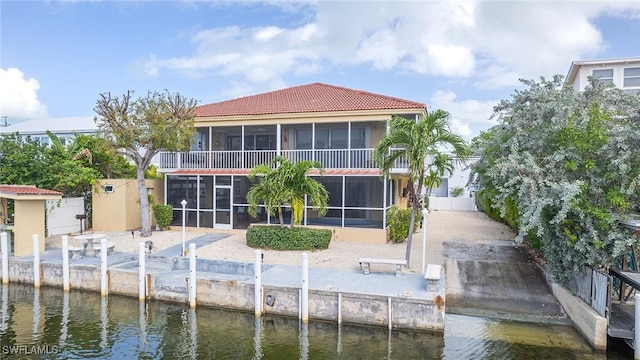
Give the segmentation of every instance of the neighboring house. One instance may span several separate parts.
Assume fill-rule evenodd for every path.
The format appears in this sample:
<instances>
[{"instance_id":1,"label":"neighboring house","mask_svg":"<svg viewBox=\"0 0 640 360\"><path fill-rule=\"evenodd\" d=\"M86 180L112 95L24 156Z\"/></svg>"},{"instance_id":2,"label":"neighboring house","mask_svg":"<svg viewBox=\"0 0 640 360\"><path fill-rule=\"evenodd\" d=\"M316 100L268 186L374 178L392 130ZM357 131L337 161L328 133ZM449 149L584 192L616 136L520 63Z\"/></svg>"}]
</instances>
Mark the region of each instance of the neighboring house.
<instances>
[{"instance_id":1,"label":"neighboring house","mask_svg":"<svg viewBox=\"0 0 640 360\"><path fill-rule=\"evenodd\" d=\"M452 173L447 172L441 179L442 181L441 186L431 189L430 196L433 197L454 197L453 192L456 188L460 188L464 191L457 197L470 197L474 196L473 192L467 185L471 171L469 166L479 160L479 157L469 157L464 164L454 164L454 168ZM425 191L429 191L427 188Z\"/></svg>"},{"instance_id":2,"label":"neighboring house","mask_svg":"<svg viewBox=\"0 0 640 360\"><path fill-rule=\"evenodd\" d=\"M24 137L30 136L33 139L38 140L44 144L49 145L51 141L45 132L49 131L58 137L64 146L74 140L76 134L92 134L97 132L98 128L94 121L94 118L90 116L83 117L44 118L28 120L4 127L0 127L0 134L18 133Z\"/></svg>"},{"instance_id":3,"label":"neighboring house","mask_svg":"<svg viewBox=\"0 0 640 360\"><path fill-rule=\"evenodd\" d=\"M386 241L386 211L395 203L406 203L402 190L406 185L407 166L400 161L388 180L381 180L378 165L373 161L374 147L386 132L393 115L416 119L426 115L425 104L372 93L319 83L314 83L196 107L195 123L197 134L190 152L182 153L160 152L160 171L166 172L165 195L166 203L174 206L174 225L182 225L182 200L187 200L185 222L190 227L222 229L243 229L254 223L277 223L277 218L270 218L261 210L255 219L248 216L246 194L253 184L246 176L251 168L259 164L269 163L278 154L293 161L316 160L324 166L324 176L312 175L330 192L327 216L319 217L311 207L306 208L303 224L333 227L337 239ZM290 209L286 209L285 218L290 219Z\"/></svg>"},{"instance_id":4,"label":"neighboring house","mask_svg":"<svg viewBox=\"0 0 640 360\"><path fill-rule=\"evenodd\" d=\"M564 84L573 86L575 90L579 91L583 90L588 84L588 77L594 77L605 83L612 83L618 88L628 91L640 92L640 57L630 57L632 58L609 59L602 60L574 61L571 65Z\"/></svg>"}]
</instances>

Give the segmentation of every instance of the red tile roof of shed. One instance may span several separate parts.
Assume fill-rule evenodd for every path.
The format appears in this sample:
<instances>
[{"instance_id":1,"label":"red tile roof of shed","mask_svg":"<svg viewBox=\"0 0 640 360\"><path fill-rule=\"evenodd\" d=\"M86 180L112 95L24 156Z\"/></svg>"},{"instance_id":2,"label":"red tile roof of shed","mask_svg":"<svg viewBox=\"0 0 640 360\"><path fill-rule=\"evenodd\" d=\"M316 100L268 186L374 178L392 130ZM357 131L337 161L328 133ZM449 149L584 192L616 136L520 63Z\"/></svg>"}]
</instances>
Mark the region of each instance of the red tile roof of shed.
<instances>
[{"instance_id":1,"label":"red tile roof of shed","mask_svg":"<svg viewBox=\"0 0 640 360\"><path fill-rule=\"evenodd\" d=\"M37 188L36 186L30 185L0 185L0 192L16 194L17 195L63 195L62 193L57 191Z\"/></svg>"},{"instance_id":2,"label":"red tile roof of shed","mask_svg":"<svg viewBox=\"0 0 640 360\"><path fill-rule=\"evenodd\" d=\"M367 110L392 110L426 108L425 104L359 90L355 90L337 86L320 83L312 83L275 91L219 102L199 106L195 109L196 117L219 116L256 115L294 113L302 113Z\"/></svg>"}]
</instances>

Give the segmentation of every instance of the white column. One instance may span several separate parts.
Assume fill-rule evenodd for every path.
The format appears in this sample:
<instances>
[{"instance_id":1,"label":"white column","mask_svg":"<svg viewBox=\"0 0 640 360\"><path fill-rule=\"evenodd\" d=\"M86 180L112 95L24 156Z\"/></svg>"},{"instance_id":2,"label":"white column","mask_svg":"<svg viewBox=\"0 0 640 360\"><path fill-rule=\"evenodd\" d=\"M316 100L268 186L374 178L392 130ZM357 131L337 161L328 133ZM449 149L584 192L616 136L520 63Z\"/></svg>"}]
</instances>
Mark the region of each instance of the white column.
<instances>
[{"instance_id":1,"label":"white column","mask_svg":"<svg viewBox=\"0 0 640 360\"><path fill-rule=\"evenodd\" d=\"M262 285L261 283L262 279L261 275L262 265L262 254L261 250L255 250L254 253L254 300L255 316L262 316Z\"/></svg>"},{"instance_id":2,"label":"white column","mask_svg":"<svg viewBox=\"0 0 640 360\"><path fill-rule=\"evenodd\" d=\"M68 240L68 236L64 235L62 238L62 250L63 272L63 291L69 291L70 287L69 272L69 257Z\"/></svg>"},{"instance_id":3,"label":"white column","mask_svg":"<svg viewBox=\"0 0 640 360\"><path fill-rule=\"evenodd\" d=\"M282 134L281 125L279 122L276 126L277 134L276 133L277 139L277 155L279 156L281 155L282 145L282 140L281 142Z\"/></svg>"},{"instance_id":4,"label":"white column","mask_svg":"<svg viewBox=\"0 0 640 360\"><path fill-rule=\"evenodd\" d=\"M308 253L302 253L302 280L301 303L301 320L305 323L309 321L308 294Z\"/></svg>"},{"instance_id":5,"label":"white column","mask_svg":"<svg viewBox=\"0 0 640 360\"><path fill-rule=\"evenodd\" d=\"M139 287L139 300L144 302L146 295L146 282L145 259L145 246L144 242L139 242L139 279L138 283Z\"/></svg>"},{"instance_id":6,"label":"white column","mask_svg":"<svg viewBox=\"0 0 640 360\"><path fill-rule=\"evenodd\" d=\"M196 305L196 245L192 243L189 246L189 266L190 270L189 285L189 302L191 307L194 308Z\"/></svg>"},{"instance_id":7,"label":"white column","mask_svg":"<svg viewBox=\"0 0 640 360\"><path fill-rule=\"evenodd\" d=\"M33 278L34 282L34 287L40 287L40 268L39 239L39 235L35 234L33 236L32 234L33 248L33 265L34 274Z\"/></svg>"},{"instance_id":8,"label":"white column","mask_svg":"<svg viewBox=\"0 0 640 360\"><path fill-rule=\"evenodd\" d=\"M422 223L422 275L424 275L426 270L426 244L427 218L427 212L428 212L426 208L423 208L422 211L423 218Z\"/></svg>"},{"instance_id":9,"label":"white column","mask_svg":"<svg viewBox=\"0 0 640 360\"><path fill-rule=\"evenodd\" d=\"M108 284L107 283L107 238L103 238L101 241L101 296L107 296L108 289L107 288Z\"/></svg>"},{"instance_id":10,"label":"white column","mask_svg":"<svg viewBox=\"0 0 640 360\"><path fill-rule=\"evenodd\" d=\"M2 232L0 235L0 249L2 256L2 284L8 284L9 280L8 261L8 237L6 232Z\"/></svg>"}]
</instances>

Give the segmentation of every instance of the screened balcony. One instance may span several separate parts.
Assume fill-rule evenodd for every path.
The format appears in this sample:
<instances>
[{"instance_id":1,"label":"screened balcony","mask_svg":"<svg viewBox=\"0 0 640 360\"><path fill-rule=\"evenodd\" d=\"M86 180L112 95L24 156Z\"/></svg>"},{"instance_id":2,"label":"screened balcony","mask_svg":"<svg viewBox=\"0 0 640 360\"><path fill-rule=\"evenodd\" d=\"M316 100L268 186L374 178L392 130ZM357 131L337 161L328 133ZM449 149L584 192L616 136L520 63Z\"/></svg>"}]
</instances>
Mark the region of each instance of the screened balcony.
<instances>
[{"instance_id":1,"label":"screened balcony","mask_svg":"<svg viewBox=\"0 0 640 360\"><path fill-rule=\"evenodd\" d=\"M375 169L379 168L374 159L374 145L384 135L385 127L378 122L364 122L362 123L299 124L288 125L240 126L198 128L191 150L187 152L160 152L158 156L159 170L165 172L181 169L249 169L261 164L268 164L277 156L282 156L295 163L304 160L317 161L326 169ZM400 158L393 170L397 172L404 172L408 168L405 160Z\"/></svg>"}]
</instances>

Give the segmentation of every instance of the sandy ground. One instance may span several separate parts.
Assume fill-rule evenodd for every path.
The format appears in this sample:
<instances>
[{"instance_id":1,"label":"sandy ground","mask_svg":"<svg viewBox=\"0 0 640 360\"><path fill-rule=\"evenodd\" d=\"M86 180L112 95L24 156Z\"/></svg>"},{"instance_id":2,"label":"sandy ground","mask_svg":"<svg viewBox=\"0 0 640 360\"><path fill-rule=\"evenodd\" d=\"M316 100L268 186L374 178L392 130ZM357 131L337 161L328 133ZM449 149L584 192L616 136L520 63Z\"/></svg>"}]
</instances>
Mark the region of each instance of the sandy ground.
<instances>
[{"instance_id":1,"label":"sandy ground","mask_svg":"<svg viewBox=\"0 0 640 360\"><path fill-rule=\"evenodd\" d=\"M432 211L427 216L427 228L426 264L443 264L443 243L450 241L469 241L473 242L512 241L515 235L509 228L488 218L484 213L465 211ZM364 257L404 259L406 251L406 243L391 243L375 245L344 241L332 241L328 249L309 252L309 266L342 269L358 269L358 258ZM253 262L254 250L246 245L245 232L235 230L226 237L213 243L197 249L197 256L201 258L247 262ZM156 251L182 243L182 231L154 231L151 237L141 238L138 231L133 232L108 232L104 234L108 241L115 244L115 251L137 253L140 242L149 240L153 242ZM264 264L300 265L302 251L284 251L264 250ZM414 233L409 271L420 272L422 265L422 228ZM47 238L46 247L61 247L61 236ZM188 240L205 234L201 231L186 231L184 239ZM73 233L69 238L69 245L80 246L83 241L75 238ZM224 231L211 231L226 234Z\"/></svg>"}]
</instances>

